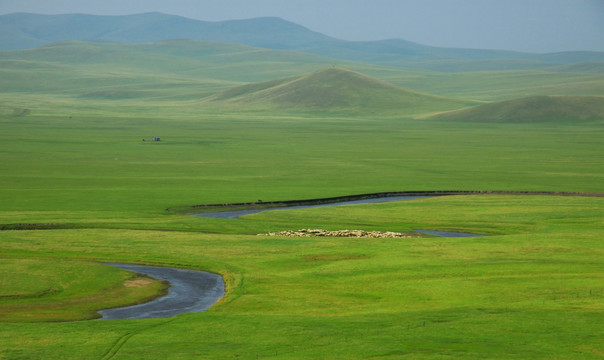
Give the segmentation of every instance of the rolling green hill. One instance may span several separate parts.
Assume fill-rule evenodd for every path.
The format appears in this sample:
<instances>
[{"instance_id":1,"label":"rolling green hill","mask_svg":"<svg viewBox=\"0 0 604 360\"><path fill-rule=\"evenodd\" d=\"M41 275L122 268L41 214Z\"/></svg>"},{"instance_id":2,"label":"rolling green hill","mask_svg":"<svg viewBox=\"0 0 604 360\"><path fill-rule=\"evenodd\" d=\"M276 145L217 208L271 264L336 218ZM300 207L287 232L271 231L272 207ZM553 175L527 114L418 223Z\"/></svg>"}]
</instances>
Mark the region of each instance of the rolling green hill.
<instances>
[{"instance_id":1,"label":"rolling green hill","mask_svg":"<svg viewBox=\"0 0 604 360\"><path fill-rule=\"evenodd\" d=\"M331 67L298 77L279 79L267 82L245 85L228 90L210 98L206 101L217 103L232 103L252 106L256 105L275 106L279 108L293 108L303 110L328 111L359 113L377 113L392 112L405 115L446 110L477 104L475 102L436 96L401 88L380 80L355 72L340 68Z\"/></svg>"},{"instance_id":2,"label":"rolling green hill","mask_svg":"<svg viewBox=\"0 0 604 360\"><path fill-rule=\"evenodd\" d=\"M604 97L594 96L536 96L492 103L471 108L435 115L432 119L477 122L505 122L528 123L559 121L577 121L604 120Z\"/></svg>"},{"instance_id":3,"label":"rolling green hill","mask_svg":"<svg viewBox=\"0 0 604 360\"><path fill-rule=\"evenodd\" d=\"M250 85L244 91L255 89L259 83L304 75L330 66L334 64L403 88L450 98L495 101L538 95L604 95L604 74L598 73L598 63L562 66L559 72L532 71L481 71L453 73L379 66L365 63L342 61L296 51L265 49L230 43L221 43L192 40L171 40L140 44L97 43L73 41L55 43L33 49L0 51L0 90L3 94L0 107L8 106L8 114L16 108L28 108L40 105L42 98L38 95L45 94L44 101L62 103L65 97L76 97L78 106L87 106L90 101L142 101L144 106L150 105L149 101L194 101L243 85ZM387 100L392 94L376 96L375 106L390 109L395 101ZM443 111L459 107L440 107L435 111Z\"/></svg>"},{"instance_id":4,"label":"rolling green hill","mask_svg":"<svg viewBox=\"0 0 604 360\"><path fill-rule=\"evenodd\" d=\"M4 92L37 93L49 93L54 96L63 95L103 99L107 93L107 99L140 98L195 99L242 84L301 74L327 66L334 60L314 55L296 52L271 50L230 43L220 43L191 40L172 40L143 44L106 44L74 41L53 43L39 48L22 50L0 51L0 90Z\"/></svg>"},{"instance_id":5,"label":"rolling green hill","mask_svg":"<svg viewBox=\"0 0 604 360\"><path fill-rule=\"evenodd\" d=\"M0 61L9 60L19 60L33 62L59 64L72 66L83 65L94 65L96 69L109 69L116 70L116 66L130 72L147 73L151 71L172 74L183 74L189 77L210 76L217 78L236 78L240 81L248 81L245 79L265 79L261 76L257 76L248 68L259 62L266 65L274 66L283 63L299 66L317 64L329 64L333 59L297 52L272 50L237 44L188 40L171 40L137 44L101 43L74 41L58 42L34 49L7 51L0 51ZM244 63L248 70L238 72L233 75L233 67L238 63ZM230 66L228 71L220 71L225 65Z\"/></svg>"}]
</instances>

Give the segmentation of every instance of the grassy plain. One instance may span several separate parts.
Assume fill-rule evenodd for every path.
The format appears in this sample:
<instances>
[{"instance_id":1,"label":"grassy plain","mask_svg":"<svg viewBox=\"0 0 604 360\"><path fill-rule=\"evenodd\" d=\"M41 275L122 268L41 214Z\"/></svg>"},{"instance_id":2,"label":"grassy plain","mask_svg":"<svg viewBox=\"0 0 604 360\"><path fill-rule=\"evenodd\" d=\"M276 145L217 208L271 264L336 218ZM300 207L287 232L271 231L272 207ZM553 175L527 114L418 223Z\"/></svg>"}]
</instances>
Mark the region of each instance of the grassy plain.
<instances>
[{"instance_id":1,"label":"grassy plain","mask_svg":"<svg viewBox=\"0 0 604 360\"><path fill-rule=\"evenodd\" d=\"M149 58L146 68L137 68L142 58L126 58L104 67L81 57L39 61L39 54L4 52L0 57L14 69L4 67L0 113L0 226L11 230L0 231L0 359L58 358L144 359L155 358L326 358L477 358L594 359L602 357L604 198L521 196L453 196L394 203L268 212L234 220L187 217L165 209L196 204L299 199L399 190L534 190L604 192L604 130L601 120L530 123L471 123L412 119L408 114L359 116L334 113L327 115L281 109L258 111L209 106L198 99L245 82L245 62L221 59L243 59L247 49L216 55L214 69L184 56L163 55L142 46ZM94 309L147 297L122 285L132 275L97 263L104 261L140 263L208 270L224 275L228 295L207 313L182 315L171 319L45 322L92 317ZM504 73L445 74L388 69L359 64L352 68L394 83L408 79L440 89L449 97L456 85L460 93L502 99L533 81L511 76L501 92L489 91L485 80ZM400 231L439 229L490 234L482 238L448 239L431 237L396 239L286 238L256 236L260 233L308 227ZM277 62L263 63L274 54L258 53L251 61L254 81L297 75L326 65L306 59L302 70L291 63L296 54L288 53ZM586 80L583 75L556 74L543 77L534 93L570 78ZM592 75L592 95L602 95L600 75ZM182 52L197 50L187 41L178 45ZM565 90L588 89L569 80ZM28 310L37 305L41 312L27 320ZM111 60L125 50L117 44ZM161 142L141 141L159 135Z\"/></svg>"},{"instance_id":2,"label":"grassy plain","mask_svg":"<svg viewBox=\"0 0 604 360\"><path fill-rule=\"evenodd\" d=\"M3 257L36 258L53 263L69 259L138 262L200 268L223 273L230 288L225 300L208 312L160 320L18 324L3 324L0 336L6 358L101 358L114 349L118 358L293 358L443 357L548 358L600 358L603 291L601 284L603 198L558 197L474 196L435 198L396 203L270 212L238 220L197 219L197 231L90 229L3 232ZM242 234L252 228L288 229L293 227L372 228L383 230L407 230L415 228L440 228L492 233L490 237L458 239L426 238L402 239L278 238L249 235L230 235L199 232L208 224L230 221Z\"/></svg>"},{"instance_id":3,"label":"grassy plain","mask_svg":"<svg viewBox=\"0 0 604 360\"><path fill-rule=\"evenodd\" d=\"M597 123L577 124L484 124L417 121L411 119L313 118L292 115L244 114L204 114L201 108L194 115L189 105L181 114L172 109L131 111L132 117L102 110L87 116L79 114L58 116L31 115L23 117L5 117L2 121L3 131L0 135L3 149L1 167L3 210L14 212L13 222L28 222L36 211L64 211L68 219L78 213L110 212L112 219L121 212L131 212L124 217L148 214L161 214L169 207L195 204L269 200L298 199L384 191L445 189L474 190L515 190L600 191L602 179L602 127ZM160 135L162 142L141 141Z\"/></svg>"}]
</instances>

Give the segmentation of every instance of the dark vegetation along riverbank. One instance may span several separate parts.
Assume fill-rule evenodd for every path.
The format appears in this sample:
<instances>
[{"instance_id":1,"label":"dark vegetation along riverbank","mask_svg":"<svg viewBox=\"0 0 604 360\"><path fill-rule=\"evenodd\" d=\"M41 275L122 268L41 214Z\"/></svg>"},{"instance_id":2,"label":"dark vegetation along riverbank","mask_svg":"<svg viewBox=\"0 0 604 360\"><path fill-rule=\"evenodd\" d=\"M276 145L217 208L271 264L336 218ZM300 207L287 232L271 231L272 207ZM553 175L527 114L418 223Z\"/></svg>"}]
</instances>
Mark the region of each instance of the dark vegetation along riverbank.
<instances>
[{"instance_id":1,"label":"dark vegetation along riverbank","mask_svg":"<svg viewBox=\"0 0 604 360\"><path fill-rule=\"evenodd\" d=\"M466 195L528 195L533 196L537 195L548 196L574 196L597 197L604 197L604 193L592 192L564 192L542 191L505 191L483 190L433 190L429 191L402 191L373 193L352 195L314 199L275 201L270 201L264 202L260 200L255 202L196 205L185 208L169 208L168 211L175 211L198 214L203 217L207 213L218 215L222 212L231 212L235 215L238 214L245 215L247 210L255 214L256 210L267 210L280 208L300 207L346 203L367 201L368 202L395 201L405 197L413 198L441 196Z\"/></svg>"}]
</instances>

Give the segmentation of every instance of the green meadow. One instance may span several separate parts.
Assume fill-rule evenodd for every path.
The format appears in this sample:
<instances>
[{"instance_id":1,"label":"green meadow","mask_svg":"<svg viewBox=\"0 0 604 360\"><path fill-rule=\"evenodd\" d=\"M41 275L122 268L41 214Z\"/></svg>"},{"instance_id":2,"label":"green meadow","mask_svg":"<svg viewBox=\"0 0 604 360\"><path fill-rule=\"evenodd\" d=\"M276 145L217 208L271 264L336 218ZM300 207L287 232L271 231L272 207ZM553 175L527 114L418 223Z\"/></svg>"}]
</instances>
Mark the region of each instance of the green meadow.
<instances>
[{"instance_id":1,"label":"green meadow","mask_svg":"<svg viewBox=\"0 0 604 360\"><path fill-rule=\"evenodd\" d=\"M306 199L380 192L422 190L480 190L604 192L604 118L600 110L604 76L599 73L527 71L442 72L404 69L341 61L328 77L324 83L315 75L333 68L333 58L232 45L178 41L136 45L61 43L34 50L0 51L0 359L237 359L343 359L456 358L597 359L604 357L604 242L604 197L490 195L448 196L387 203L273 211L232 219L195 218L179 211L192 205ZM165 284L100 263L122 262L207 270L224 276L227 295L208 311L163 319L94 321L100 309L145 301L165 291ZM302 228L351 229L409 232L419 229L462 231L489 235L471 238L416 237L401 239L267 237L257 234ZM556 109L574 109L559 119L525 106L536 95L564 96L564 102L540 102ZM347 109L355 86L378 95L352 112ZM345 91L338 93L314 91L334 82ZM433 115L464 106L472 108L455 113ZM480 121L496 110L497 120ZM283 107L297 97L305 101Z\"/></svg>"}]
</instances>

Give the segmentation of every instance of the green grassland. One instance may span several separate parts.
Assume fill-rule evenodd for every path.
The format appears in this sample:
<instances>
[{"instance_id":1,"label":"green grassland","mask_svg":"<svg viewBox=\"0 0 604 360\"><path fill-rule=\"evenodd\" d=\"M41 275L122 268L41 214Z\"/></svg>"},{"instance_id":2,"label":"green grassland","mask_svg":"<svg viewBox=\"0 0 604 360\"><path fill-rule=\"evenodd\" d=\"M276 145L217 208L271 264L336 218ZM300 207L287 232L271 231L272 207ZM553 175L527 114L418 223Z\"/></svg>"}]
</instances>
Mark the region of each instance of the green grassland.
<instances>
[{"instance_id":1,"label":"green grassland","mask_svg":"<svg viewBox=\"0 0 604 360\"><path fill-rule=\"evenodd\" d=\"M230 220L244 232L249 222L287 228L305 225L338 228L368 228L404 230L419 227L463 229L495 234L484 238L451 239L431 238L397 239L277 238L248 235L226 235L187 231L112 230L96 229L3 232L3 256L40 257L51 263L57 259L116 260L201 268L224 273L230 287L224 301L206 313L179 316L173 319L45 324L3 324L0 337L5 357L56 358L101 357L120 343L116 358L186 358L203 357L324 358L411 357L601 358L602 286L602 199L596 198L562 197L473 196L436 198L397 203L264 213L241 220ZM199 220L199 229L212 220Z\"/></svg>"},{"instance_id":2,"label":"green grassland","mask_svg":"<svg viewBox=\"0 0 604 360\"><path fill-rule=\"evenodd\" d=\"M52 261L27 257L29 258L2 259L2 294L0 294L0 322L11 322L69 321L96 318L98 309L117 307L152 299L165 292L168 285L151 278L116 269L108 269L107 266L75 260Z\"/></svg>"},{"instance_id":3,"label":"green grassland","mask_svg":"<svg viewBox=\"0 0 604 360\"><path fill-rule=\"evenodd\" d=\"M212 43L177 41L137 45L61 43L38 49L0 52L0 266L0 359L291 358L352 359L379 358L480 358L593 359L602 358L604 198L565 196L451 196L390 203L266 212L239 219L215 219L186 216L170 210L197 204L304 199L399 190L498 190L604 192L604 118L596 115L579 122L580 111L571 119L543 119L539 122L495 122L428 119L429 114L458 108L459 101L443 107L442 99L457 98L467 104L537 95L603 95L604 78L598 73L515 71L448 73L396 69L358 63L345 63L367 92L374 85L384 97L387 88L434 94L411 111L377 102L367 104L364 112L350 113L344 106L328 113L271 101L251 109L235 102L210 103L211 96L268 90L286 77L306 78L333 65L333 60L305 54ZM207 312L165 319L90 321L98 309L141 301L162 291L161 282L139 288L127 284L140 278L98 262L127 262L205 270L223 274L228 294ZM294 238L257 236L262 233L303 228L352 229L410 232L417 228L482 233L488 237L455 239L426 236L404 239ZM160 143L142 140L160 136Z\"/></svg>"}]
</instances>

